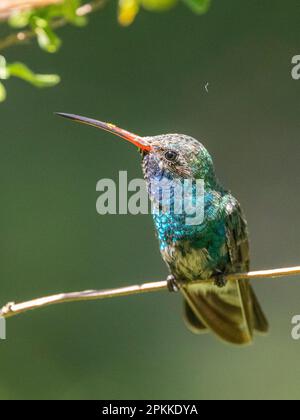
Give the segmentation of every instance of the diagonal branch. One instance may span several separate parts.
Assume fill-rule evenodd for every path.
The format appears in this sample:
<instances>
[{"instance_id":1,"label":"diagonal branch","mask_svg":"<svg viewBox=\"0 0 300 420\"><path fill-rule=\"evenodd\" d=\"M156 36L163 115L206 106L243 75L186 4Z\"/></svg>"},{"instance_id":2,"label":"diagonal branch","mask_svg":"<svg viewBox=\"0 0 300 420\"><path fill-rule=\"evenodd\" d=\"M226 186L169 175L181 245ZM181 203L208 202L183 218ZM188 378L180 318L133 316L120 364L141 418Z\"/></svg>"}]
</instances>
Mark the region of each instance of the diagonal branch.
<instances>
[{"instance_id":1,"label":"diagonal branch","mask_svg":"<svg viewBox=\"0 0 300 420\"><path fill-rule=\"evenodd\" d=\"M0 19L4 20L9 18L13 13L25 11L29 9L35 9L47 6L53 4L61 3L64 0L1 0L0 5Z\"/></svg>"},{"instance_id":2,"label":"diagonal branch","mask_svg":"<svg viewBox=\"0 0 300 420\"><path fill-rule=\"evenodd\" d=\"M36 37L36 33L30 30L20 31L20 32L9 35L5 38L0 41L0 51L8 48L15 45L21 44L32 39ZM106 4L108 0L96 0L85 4L77 9L77 15L80 17L86 16L94 12L103 8ZM68 23L66 19L62 18L51 21L53 22L50 25L52 29L58 29L64 26Z\"/></svg>"},{"instance_id":3,"label":"diagonal branch","mask_svg":"<svg viewBox=\"0 0 300 420\"><path fill-rule=\"evenodd\" d=\"M169 283L166 279L165 281L147 283L140 285L131 286L106 290L96 290L76 292L58 294L40 298L20 303L7 303L0 311L0 317L8 318L35 309L43 308L47 306L78 301L100 300L110 298L141 294L145 293L163 291L170 291ZM295 267L267 270L230 274L225 276L227 281L236 281L242 279L255 279L276 278L300 275L300 266ZM214 282L214 278L209 279L209 280L193 282L193 284L200 284Z\"/></svg>"}]
</instances>

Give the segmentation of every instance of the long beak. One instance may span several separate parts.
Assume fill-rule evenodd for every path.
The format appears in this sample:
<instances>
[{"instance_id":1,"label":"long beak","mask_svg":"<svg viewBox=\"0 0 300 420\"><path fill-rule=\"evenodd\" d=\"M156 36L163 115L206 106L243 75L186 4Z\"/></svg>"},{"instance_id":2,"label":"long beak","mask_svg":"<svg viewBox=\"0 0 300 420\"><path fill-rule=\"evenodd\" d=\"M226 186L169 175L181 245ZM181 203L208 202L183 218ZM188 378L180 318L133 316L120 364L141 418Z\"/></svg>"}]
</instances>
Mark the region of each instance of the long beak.
<instances>
[{"instance_id":1,"label":"long beak","mask_svg":"<svg viewBox=\"0 0 300 420\"><path fill-rule=\"evenodd\" d=\"M60 113L56 113L56 115L84 124L98 128L107 131L120 137L130 142L136 146L140 149L144 151L150 151L151 147L147 141L141 137L127 131L116 126L112 124L103 122L96 120L80 116L72 114Z\"/></svg>"}]
</instances>

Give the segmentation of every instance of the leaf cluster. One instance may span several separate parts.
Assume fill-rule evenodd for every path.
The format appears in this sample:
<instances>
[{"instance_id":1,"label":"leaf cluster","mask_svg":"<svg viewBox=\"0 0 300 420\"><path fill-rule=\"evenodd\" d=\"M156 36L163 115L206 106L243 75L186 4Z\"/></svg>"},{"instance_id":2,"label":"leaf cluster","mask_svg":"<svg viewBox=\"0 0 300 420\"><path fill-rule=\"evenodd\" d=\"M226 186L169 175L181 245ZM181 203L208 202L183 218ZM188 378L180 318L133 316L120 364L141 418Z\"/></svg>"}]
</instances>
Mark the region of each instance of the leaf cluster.
<instances>
[{"instance_id":1,"label":"leaf cluster","mask_svg":"<svg viewBox=\"0 0 300 420\"><path fill-rule=\"evenodd\" d=\"M83 0L12 0L12 2L4 2L0 8L1 25L7 25L11 33L6 39L0 41L0 52L8 47L30 39L35 38L40 48L47 53L56 53L61 47L62 41L57 32L59 28L68 24L83 27L88 23L87 15L106 4L109 0L95 0L90 3L83 4ZM127 26L133 23L141 9L153 12L160 12L169 10L181 2L185 3L193 12L199 15L206 13L212 0L118 0L118 20L121 25ZM26 65L20 62L9 63L4 55L0 55L0 103L7 99L6 81L12 77L21 79L39 88L52 87L60 83L60 77L55 74L39 74L34 72Z\"/></svg>"}]
</instances>

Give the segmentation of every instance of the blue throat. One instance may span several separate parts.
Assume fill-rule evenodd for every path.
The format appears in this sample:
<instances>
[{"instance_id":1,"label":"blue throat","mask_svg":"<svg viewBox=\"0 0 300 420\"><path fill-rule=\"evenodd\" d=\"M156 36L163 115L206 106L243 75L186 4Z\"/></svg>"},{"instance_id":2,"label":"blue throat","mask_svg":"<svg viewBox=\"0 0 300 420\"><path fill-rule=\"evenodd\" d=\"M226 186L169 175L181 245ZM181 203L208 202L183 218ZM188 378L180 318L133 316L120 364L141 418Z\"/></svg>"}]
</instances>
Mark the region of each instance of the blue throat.
<instances>
[{"instance_id":1,"label":"blue throat","mask_svg":"<svg viewBox=\"0 0 300 420\"><path fill-rule=\"evenodd\" d=\"M214 224L214 228L219 234L224 239L225 231L224 221L220 218L216 217L218 212L218 208L215 203L215 195L211 192L205 192L204 199L204 221L199 225L190 225L186 224L186 214L176 214L172 211L164 212L163 210L153 216L157 231L161 249L163 249L172 243L183 241L189 241L192 243L197 240L197 247L201 247L201 234L204 236L209 228L212 228L211 224ZM203 245L206 245L207 241L207 237L203 239Z\"/></svg>"},{"instance_id":2,"label":"blue throat","mask_svg":"<svg viewBox=\"0 0 300 420\"><path fill-rule=\"evenodd\" d=\"M173 191L168 195L169 201L169 205L166 209L166 198L162 196L160 188L155 188L158 182L164 178L168 181L172 182L175 180L169 175L158 173L150 182L151 188L150 195L152 200L155 204L155 210L153 216L160 244L161 251L173 244L188 241L192 247L201 248L205 248L209 247L210 237L209 232L214 235L213 242L215 251L211 250L213 254L218 252L219 246L224 239L225 231L224 219L218 217L219 207L219 199L222 194L222 190L217 191L209 185L204 185L204 195L196 194L196 185L192 183L192 187L188 189L187 195L185 190L184 198L185 200L181 214L175 211L177 197ZM191 216L190 210L192 208L200 212L202 207L202 214L204 205L204 216L200 224L191 225L186 223L187 218ZM189 213L185 212L188 207Z\"/></svg>"}]
</instances>

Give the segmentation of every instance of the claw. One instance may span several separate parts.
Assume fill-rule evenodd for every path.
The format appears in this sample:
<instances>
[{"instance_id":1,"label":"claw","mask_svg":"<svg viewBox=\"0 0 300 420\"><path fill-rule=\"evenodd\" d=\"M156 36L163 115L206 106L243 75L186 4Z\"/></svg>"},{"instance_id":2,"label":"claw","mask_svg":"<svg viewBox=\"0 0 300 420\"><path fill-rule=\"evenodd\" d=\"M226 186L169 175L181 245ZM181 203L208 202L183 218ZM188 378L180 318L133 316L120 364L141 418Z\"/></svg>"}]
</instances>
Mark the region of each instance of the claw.
<instances>
[{"instance_id":1,"label":"claw","mask_svg":"<svg viewBox=\"0 0 300 420\"><path fill-rule=\"evenodd\" d=\"M214 285L219 288L223 288L227 285L227 281L224 274L220 273L220 274L215 275L215 278Z\"/></svg>"},{"instance_id":2,"label":"claw","mask_svg":"<svg viewBox=\"0 0 300 420\"><path fill-rule=\"evenodd\" d=\"M169 275L167 278L168 286L169 291L172 292L177 292L179 291L179 287L174 276L173 275Z\"/></svg>"}]
</instances>

